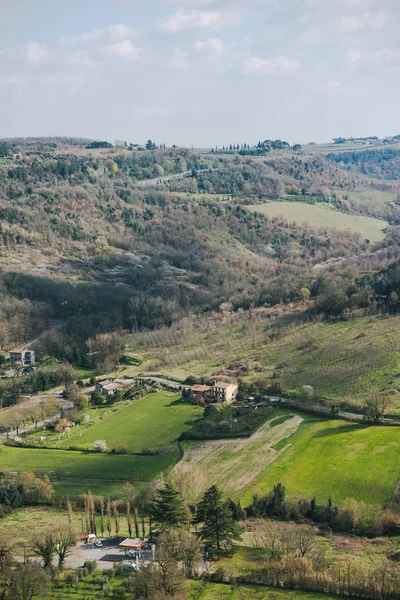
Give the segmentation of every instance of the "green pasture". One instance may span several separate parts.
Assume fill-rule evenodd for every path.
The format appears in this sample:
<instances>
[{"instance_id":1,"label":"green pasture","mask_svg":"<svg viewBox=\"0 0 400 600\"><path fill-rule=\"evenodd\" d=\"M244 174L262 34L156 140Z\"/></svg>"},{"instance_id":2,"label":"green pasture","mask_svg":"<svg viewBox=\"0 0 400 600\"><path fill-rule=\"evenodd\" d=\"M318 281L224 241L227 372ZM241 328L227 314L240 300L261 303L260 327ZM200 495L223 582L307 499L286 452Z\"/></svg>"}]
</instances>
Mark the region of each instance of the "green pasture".
<instances>
[{"instance_id":1,"label":"green pasture","mask_svg":"<svg viewBox=\"0 0 400 600\"><path fill-rule=\"evenodd\" d=\"M70 436L57 445L61 447L67 447L73 445L89 449L97 439L106 441L109 449L117 448L124 443L129 451L140 452L145 448L153 450L158 450L175 442L182 432L190 428L194 421L201 418L203 411L200 407L181 401L181 395L167 392L156 392L134 401L120 406L118 404L103 411L101 420L97 420L94 425L85 425L73 428Z\"/></svg>"},{"instance_id":2,"label":"green pasture","mask_svg":"<svg viewBox=\"0 0 400 600\"><path fill-rule=\"evenodd\" d=\"M390 500L400 474L400 428L392 427L368 427L338 420L322 421L308 417L306 421L294 435L286 440L286 448L245 490L241 500L246 504L250 504L253 493L265 494L280 481L286 488L288 495L299 499L316 497L318 503L326 503L330 496L335 504L342 505L346 499L352 498L371 504L383 505Z\"/></svg>"},{"instance_id":3,"label":"green pasture","mask_svg":"<svg viewBox=\"0 0 400 600\"><path fill-rule=\"evenodd\" d=\"M328 205L300 203L298 202L269 202L269 203L258 205L247 206L248 209L254 212L260 213L272 218L281 216L291 222L299 224L306 223L310 226L315 228L328 230L334 229L360 235L363 239L367 239L374 242L384 239L385 235L383 231L388 225L387 221L370 217L345 213L333 208Z\"/></svg>"},{"instance_id":4,"label":"green pasture","mask_svg":"<svg viewBox=\"0 0 400 600\"><path fill-rule=\"evenodd\" d=\"M340 600L341 596L322 593L306 592L292 589L287 590L276 588L269 588L259 585L235 585L225 584L205 583L205 582L191 582L189 598L199 600L301 600Z\"/></svg>"},{"instance_id":5,"label":"green pasture","mask_svg":"<svg viewBox=\"0 0 400 600\"><path fill-rule=\"evenodd\" d=\"M40 449L9 447L0 444L0 459L1 471L20 472L33 472L37 474L49 474L52 479L56 474L61 478L80 478L89 480L128 481L149 481L170 468L176 461L178 457L178 452L176 448L171 449L168 453L158 456L144 456L122 455L107 453L82 452L52 449Z\"/></svg>"},{"instance_id":6,"label":"green pasture","mask_svg":"<svg viewBox=\"0 0 400 600\"><path fill-rule=\"evenodd\" d=\"M397 198L398 194L394 192L374 190L356 191L347 191L339 190L336 192L344 198L348 197L351 201L361 205L367 206L374 209L383 209Z\"/></svg>"}]
</instances>

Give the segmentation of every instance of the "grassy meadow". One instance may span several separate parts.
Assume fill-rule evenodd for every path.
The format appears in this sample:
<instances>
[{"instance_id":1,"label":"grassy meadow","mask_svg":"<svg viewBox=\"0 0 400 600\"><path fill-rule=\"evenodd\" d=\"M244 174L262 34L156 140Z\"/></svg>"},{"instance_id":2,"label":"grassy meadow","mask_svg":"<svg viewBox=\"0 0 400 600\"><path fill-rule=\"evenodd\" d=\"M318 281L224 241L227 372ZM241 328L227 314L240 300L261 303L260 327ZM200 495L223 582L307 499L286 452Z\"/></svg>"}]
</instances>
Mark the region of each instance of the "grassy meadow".
<instances>
[{"instance_id":1,"label":"grassy meadow","mask_svg":"<svg viewBox=\"0 0 400 600\"><path fill-rule=\"evenodd\" d=\"M181 395L165 392L157 392L145 396L133 402L121 405L117 404L103 411L101 419L90 426L84 425L73 428L70 437L56 444L60 447L67 447L73 445L89 449L97 439L106 441L109 449L118 448L123 442L129 451L141 453L144 447L153 450L159 450L175 442L181 433L192 426L193 421L202 418L203 409L180 400Z\"/></svg>"},{"instance_id":2,"label":"grassy meadow","mask_svg":"<svg viewBox=\"0 0 400 600\"><path fill-rule=\"evenodd\" d=\"M97 409L89 409L88 413L91 418L91 423L73 427L71 435L66 439L64 435L45 431L46 443L54 448L19 448L0 445L0 463L2 471L46 473L50 476L57 495L77 495L87 493L89 488L93 494L106 494L116 498L125 482L134 482L136 488L168 471L176 463L180 456L178 448L174 443L183 431L190 428L194 421L202 417L203 409L180 400L180 395L162 391L150 394L136 401ZM109 449L118 448L123 444L127 451L141 453L146 448L155 451L172 446L160 455L139 455L86 452L66 449L71 445L90 450L95 440L106 440ZM33 432L32 437L38 436Z\"/></svg>"},{"instance_id":3,"label":"grassy meadow","mask_svg":"<svg viewBox=\"0 0 400 600\"><path fill-rule=\"evenodd\" d=\"M240 499L244 505L250 505L254 493L262 495L269 492L279 481L285 485L288 495L299 499L316 497L318 502L325 503L331 496L335 504L342 505L348 497L374 504L384 505L390 498L399 476L400 452L400 428L369 427L337 420L323 420L286 411L280 412L264 424L249 438L237 440L222 440L185 443L183 460L204 470L208 484L217 484L229 495Z\"/></svg>"},{"instance_id":4,"label":"grassy meadow","mask_svg":"<svg viewBox=\"0 0 400 600\"><path fill-rule=\"evenodd\" d=\"M323 593L307 592L296 590L287 590L276 588L266 588L265 586L251 585L238 585L220 584L200 582L192 582L189 598L199 600L295 600L340 600L341 596L327 594Z\"/></svg>"},{"instance_id":5,"label":"grassy meadow","mask_svg":"<svg viewBox=\"0 0 400 600\"><path fill-rule=\"evenodd\" d=\"M304 419L299 415L292 414L288 411L278 411L272 418L258 428L251 437L238 439L225 439L202 442L183 442L184 454L182 461L199 468L205 473L208 485L217 484L227 495L240 496L240 491L253 483L277 458L287 445L286 441L297 431ZM281 450L276 449L279 443L283 445Z\"/></svg>"},{"instance_id":6,"label":"grassy meadow","mask_svg":"<svg viewBox=\"0 0 400 600\"><path fill-rule=\"evenodd\" d=\"M243 501L248 505L254 493L266 493L278 482L284 483L289 496L300 498L311 498L315 496L320 503L326 502L331 496L335 504L342 505L346 499L352 498L372 504L384 505L391 497L399 477L400 451L400 428L369 427L337 420L321 421L306 417L306 423L289 439L285 450L281 452L276 460L270 465L250 484L243 491Z\"/></svg>"},{"instance_id":7,"label":"grassy meadow","mask_svg":"<svg viewBox=\"0 0 400 600\"><path fill-rule=\"evenodd\" d=\"M381 241L385 236L383 230L388 226L387 222L376 218L352 214L341 212L327 205L302 203L296 202L281 202L277 201L259 205L246 206L248 209L254 212L260 213L272 218L280 216L291 222L298 224L306 223L311 227L328 230L333 229L345 231L352 233L358 234L363 238L375 242Z\"/></svg>"},{"instance_id":8,"label":"grassy meadow","mask_svg":"<svg viewBox=\"0 0 400 600\"><path fill-rule=\"evenodd\" d=\"M348 191L339 190L337 192L343 196L348 196L351 201L361 205L367 206L374 209L384 209L388 204L392 202L396 199L398 194L393 192L375 190L355 191Z\"/></svg>"},{"instance_id":9,"label":"grassy meadow","mask_svg":"<svg viewBox=\"0 0 400 600\"><path fill-rule=\"evenodd\" d=\"M62 478L80 479L94 482L103 480L114 481L149 481L170 468L178 458L178 452L176 448L172 449L167 453L159 456L142 456L122 455L107 453L101 453L46 449L19 448L0 445L0 463L3 471L18 472L34 472L38 474L47 473L53 479L57 473Z\"/></svg>"}]
</instances>

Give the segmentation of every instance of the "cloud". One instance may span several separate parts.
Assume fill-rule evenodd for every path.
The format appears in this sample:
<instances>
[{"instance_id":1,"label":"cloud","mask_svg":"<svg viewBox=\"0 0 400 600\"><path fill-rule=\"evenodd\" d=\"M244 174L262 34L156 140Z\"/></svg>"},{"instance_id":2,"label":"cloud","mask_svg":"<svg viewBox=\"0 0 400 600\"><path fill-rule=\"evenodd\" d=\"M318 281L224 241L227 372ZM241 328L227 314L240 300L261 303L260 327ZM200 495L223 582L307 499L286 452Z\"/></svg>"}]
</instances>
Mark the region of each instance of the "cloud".
<instances>
[{"instance_id":1,"label":"cloud","mask_svg":"<svg viewBox=\"0 0 400 600\"><path fill-rule=\"evenodd\" d=\"M58 39L58 45L67 47L93 45L93 43L102 41L103 40L118 41L126 39L133 32L132 28L124 24L114 24L102 29L97 29L75 36L65 36Z\"/></svg>"},{"instance_id":2,"label":"cloud","mask_svg":"<svg viewBox=\"0 0 400 600\"><path fill-rule=\"evenodd\" d=\"M212 58L218 58L222 53L224 49L224 43L221 39L217 38L209 38L208 40L202 41L196 41L194 44L194 48L199 52L204 52Z\"/></svg>"},{"instance_id":3,"label":"cloud","mask_svg":"<svg viewBox=\"0 0 400 600\"><path fill-rule=\"evenodd\" d=\"M50 60L50 52L47 46L43 44L36 42L31 42L25 45L26 55L27 60L32 63L37 65L45 63Z\"/></svg>"},{"instance_id":4,"label":"cloud","mask_svg":"<svg viewBox=\"0 0 400 600\"><path fill-rule=\"evenodd\" d=\"M380 29L384 27L387 23L389 21L390 15L384 12L372 13L368 13L366 12L359 15L353 16L346 16L342 17L340 22L342 28L348 31L357 31L361 29L368 28L375 28Z\"/></svg>"},{"instance_id":5,"label":"cloud","mask_svg":"<svg viewBox=\"0 0 400 600\"><path fill-rule=\"evenodd\" d=\"M179 47L175 47L177 48L174 48L173 54L171 58L167 59L167 64L172 67L179 70L181 69L185 69L187 66L187 59L186 61L187 56L185 52Z\"/></svg>"},{"instance_id":6,"label":"cloud","mask_svg":"<svg viewBox=\"0 0 400 600\"><path fill-rule=\"evenodd\" d=\"M179 10L171 15L160 25L160 29L168 33L175 33L193 29L197 29L216 30L234 25L240 23L243 18L243 13L238 11L222 11L200 10L193 10L189 11Z\"/></svg>"},{"instance_id":7,"label":"cloud","mask_svg":"<svg viewBox=\"0 0 400 600\"><path fill-rule=\"evenodd\" d=\"M386 66L393 67L400 67L400 48L388 48L377 51L363 52L355 50L350 51L348 55L349 64L354 67L363 66L376 66L381 67Z\"/></svg>"},{"instance_id":8,"label":"cloud","mask_svg":"<svg viewBox=\"0 0 400 600\"><path fill-rule=\"evenodd\" d=\"M254 56L250 56L243 62L243 73L247 75L256 74L266 75L283 74L292 74L297 72L301 64L296 60L280 56L269 58L262 58Z\"/></svg>"},{"instance_id":9,"label":"cloud","mask_svg":"<svg viewBox=\"0 0 400 600\"><path fill-rule=\"evenodd\" d=\"M119 42L108 47L110 52L114 54L123 60L130 61L138 59L139 53L139 49L134 46L130 40L124 40L123 42Z\"/></svg>"},{"instance_id":10,"label":"cloud","mask_svg":"<svg viewBox=\"0 0 400 600\"><path fill-rule=\"evenodd\" d=\"M345 87L343 83L339 81L331 81L327 83L326 89L327 93L331 95L335 95L344 90Z\"/></svg>"},{"instance_id":11,"label":"cloud","mask_svg":"<svg viewBox=\"0 0 400 600\"><path fill-rule=\"evenodd\" d=\"M125 61L134 61L138 59L139 53L139 49L134 46L130 40L126 40L119 42L109 46L108 48L111 53Z\"/></svg>"}]
</instances>

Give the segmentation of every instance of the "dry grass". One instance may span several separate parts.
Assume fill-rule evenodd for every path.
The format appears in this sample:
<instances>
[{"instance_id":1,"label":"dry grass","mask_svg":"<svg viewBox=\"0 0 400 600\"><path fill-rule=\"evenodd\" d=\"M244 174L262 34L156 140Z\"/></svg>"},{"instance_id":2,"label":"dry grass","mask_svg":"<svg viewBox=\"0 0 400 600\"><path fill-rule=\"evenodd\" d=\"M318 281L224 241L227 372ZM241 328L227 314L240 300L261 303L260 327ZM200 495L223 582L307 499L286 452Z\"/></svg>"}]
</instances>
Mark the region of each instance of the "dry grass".
<instances>
[{"instance_id":1,"label":"dry grass","mask_svg":"<svg viewBox=\"0 0 400 600\"><path fill-rule=\"evenodd\" d=\"M275 460L285 448L279 451L273 447L295 433L303 420L302 416L294 415L284 422L274 426L274 420L282 418L280 415L269 420L263 425L249 438L229 440L218 440L201 443L190 443L185 446L185 455L183 460L200 467L204 472L210 485L217 484L228 494L233 494L238 492L253 481L263 470Z\"/></svg>"}]
</instances>

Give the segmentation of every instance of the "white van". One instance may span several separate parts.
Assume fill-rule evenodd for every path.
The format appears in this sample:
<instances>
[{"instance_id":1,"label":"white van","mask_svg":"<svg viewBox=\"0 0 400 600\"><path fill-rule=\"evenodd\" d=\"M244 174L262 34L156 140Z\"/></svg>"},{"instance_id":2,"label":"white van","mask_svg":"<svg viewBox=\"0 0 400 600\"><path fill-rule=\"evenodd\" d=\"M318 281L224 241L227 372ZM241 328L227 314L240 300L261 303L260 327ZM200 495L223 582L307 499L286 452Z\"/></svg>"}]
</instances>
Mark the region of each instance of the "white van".
<instances>
[{"instance_id":1,"label":"white van","mask_svg":"<svg viewBox=\"0 0 400 600\"><path fill-rule=\"evenodd\" d=\"M136 563L129 562L125 561L126 562L123 562L122 566L124 570L137 572L139 567L138 566Z\"/></svg>"}]
</instances>

